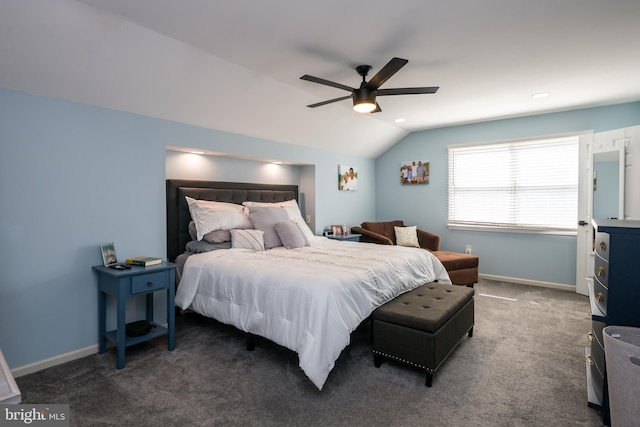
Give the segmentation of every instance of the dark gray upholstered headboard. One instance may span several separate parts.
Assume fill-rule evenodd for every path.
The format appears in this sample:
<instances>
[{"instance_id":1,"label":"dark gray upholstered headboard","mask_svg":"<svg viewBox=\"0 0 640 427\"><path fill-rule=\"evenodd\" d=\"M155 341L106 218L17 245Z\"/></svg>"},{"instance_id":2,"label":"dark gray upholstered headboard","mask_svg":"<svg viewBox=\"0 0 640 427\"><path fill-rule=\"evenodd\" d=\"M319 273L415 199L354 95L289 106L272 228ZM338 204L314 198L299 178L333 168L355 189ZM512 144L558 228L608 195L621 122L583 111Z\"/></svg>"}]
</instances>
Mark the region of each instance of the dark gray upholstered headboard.
<instances>
[{"instance_id":1,"label":"dark gray upholstered headboard","mask_svg":"<svg viewBox=\"0 0 640 427\"><path fill-rule=\"evenodd\" d=\"M188 225L191 219L185 196L197 199L225 202L240 204L245 201L270 202L277 202L294 199L298 201L298 185L278 185L243 183L187 180L166 180L167 228L167 257L171 262L179 255L185 251L185 247L190 238L188 230Z\"/></svg>"}]
</instances>

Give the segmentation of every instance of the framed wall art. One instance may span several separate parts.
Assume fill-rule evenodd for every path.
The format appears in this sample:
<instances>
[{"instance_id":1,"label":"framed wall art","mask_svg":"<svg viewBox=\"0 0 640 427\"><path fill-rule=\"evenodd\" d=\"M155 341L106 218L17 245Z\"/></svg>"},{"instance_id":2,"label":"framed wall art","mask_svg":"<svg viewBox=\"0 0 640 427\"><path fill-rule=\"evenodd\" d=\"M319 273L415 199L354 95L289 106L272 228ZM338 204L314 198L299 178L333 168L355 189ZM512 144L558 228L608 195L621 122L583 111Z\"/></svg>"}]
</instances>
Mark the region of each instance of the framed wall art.
<instances>
[{"instance_id":1,"label":"framed wall art","mask_svg":"<svg viewBox=\"0 0 640 427\"><path fill-rule=\"evenodd\" d=\"M401 174L401 184L429 184L429 161L402 161L400 170Z\"/></svg>"},{"instance_id":2,"label":"framed wall art","mask_svg":"<svg viewBox=\"0 0 640 427\"><path fill-rule=\"evenodd\" d=\"M357 190L358 182L358 175L357 168L352 166L343 165L339 165L338 186L339 190L344 191L350 191Z\"/></svg>"}]
</instances>

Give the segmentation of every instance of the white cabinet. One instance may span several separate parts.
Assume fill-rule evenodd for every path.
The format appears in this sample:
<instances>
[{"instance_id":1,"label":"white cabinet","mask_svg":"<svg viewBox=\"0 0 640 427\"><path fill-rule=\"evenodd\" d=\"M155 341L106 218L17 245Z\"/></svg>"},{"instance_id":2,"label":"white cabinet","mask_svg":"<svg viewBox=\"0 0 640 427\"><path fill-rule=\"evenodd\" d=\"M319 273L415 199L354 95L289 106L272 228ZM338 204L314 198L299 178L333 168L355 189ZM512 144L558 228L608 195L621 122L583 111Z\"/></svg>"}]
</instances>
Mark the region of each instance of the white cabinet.
<instances>
[{"instance_id":1,"label":"white cabinet","mask_svg":"<svg viewBox=\"0 0 640 427\"><path fill-rule=\"evenodd\" d=\"M3 354L0 350L0 404L17 404L21 403L21 393L4 358Z\"/></svg>"}]
</instances>

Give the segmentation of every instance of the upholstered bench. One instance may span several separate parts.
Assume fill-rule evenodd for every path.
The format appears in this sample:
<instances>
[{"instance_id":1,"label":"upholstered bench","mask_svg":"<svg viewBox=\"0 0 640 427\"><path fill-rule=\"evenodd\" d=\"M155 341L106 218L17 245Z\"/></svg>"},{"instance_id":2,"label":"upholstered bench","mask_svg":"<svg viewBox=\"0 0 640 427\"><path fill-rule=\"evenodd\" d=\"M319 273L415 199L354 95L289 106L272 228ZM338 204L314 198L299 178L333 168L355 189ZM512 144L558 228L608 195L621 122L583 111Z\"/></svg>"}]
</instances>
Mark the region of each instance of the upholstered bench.
<instances>
[{"instance_id":1,"label":"upholstered bench","mask_svg":"<svg viewBox=\"0 0 640 427\"><path fill-rule=\"evenodd\" d=\"M383 357L398 361L426 370L426 386L431 387L434 374L465 335L472 336L474 323L474 289L437 283L429 283L401 295L378 308L372 313L372 326L374 365L380 367Z\"/></svg>"}]
</instances>

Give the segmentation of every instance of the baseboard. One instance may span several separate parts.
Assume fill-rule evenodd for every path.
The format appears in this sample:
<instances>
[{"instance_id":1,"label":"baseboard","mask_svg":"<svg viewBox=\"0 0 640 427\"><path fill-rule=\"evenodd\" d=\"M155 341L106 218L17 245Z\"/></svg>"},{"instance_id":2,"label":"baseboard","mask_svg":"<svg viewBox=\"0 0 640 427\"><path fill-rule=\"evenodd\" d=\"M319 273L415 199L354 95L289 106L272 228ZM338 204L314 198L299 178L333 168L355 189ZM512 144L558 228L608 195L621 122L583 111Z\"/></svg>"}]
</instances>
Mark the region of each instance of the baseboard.
<instances>
[{"instance_id":1,"label":"baseboard","mask_svg":"<svg viewBox=\"0 0 640 427\"><path fill-rule=\"evenodd\" d=\"M99 348L98 343L94 345L90 346L67 353L49 358L35 363L12 369L11 372L14 378L26 375L51 367L75 360L87 356L98 353ZM107 340L106 346L107 350L115 345ZM162 326L166 328L168 324L163 322Z\"/></svg>"},{"instance_id":2,"label":"baseboard","mask_svg":"<svg viewBox=\"0 0 640 427\"><path fill-rule=\"evenodd\" d=\"M495 275L485 274L479 274L479 278L496 281L528 285L533 286L549 288L563 290L572 292L576 292L576 288L575 285L571 285L548 282L526 279L508 277Z\"/></svg>"},{"instance_id":3,"label":"baseboard","mask_svg":"<svg viewBox=\"0 0 640 427\"><path fill-rule=\"evenodd\" d=\"M80 349L67 353L40 361L31 364L16 368L11 371L14 378L16 378L42 370L51 367L84 357L94 354L98 352L98 344L81 349Z\"/></svg>"}]
</instances>

